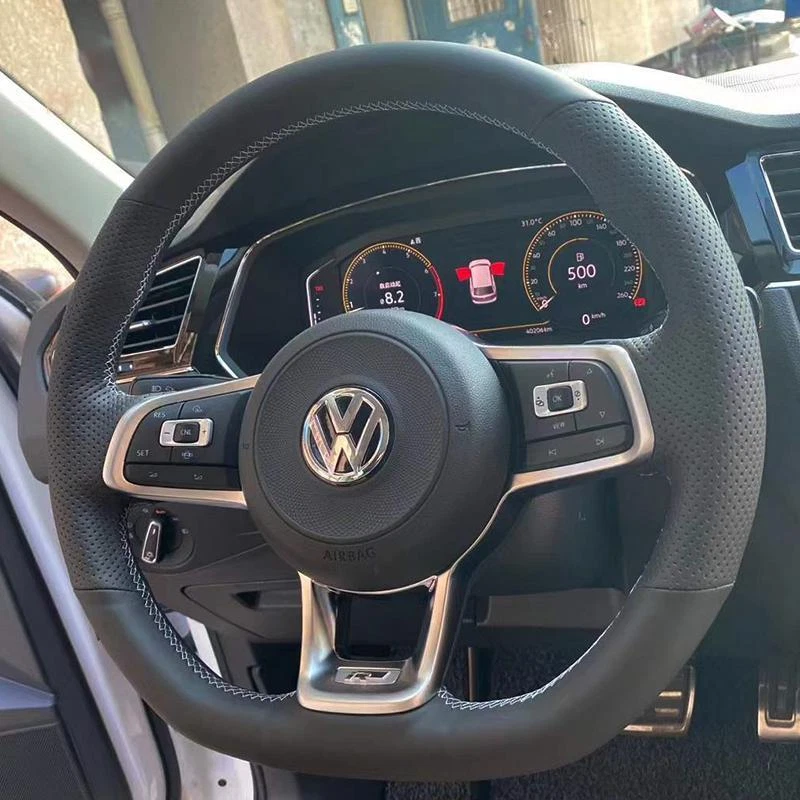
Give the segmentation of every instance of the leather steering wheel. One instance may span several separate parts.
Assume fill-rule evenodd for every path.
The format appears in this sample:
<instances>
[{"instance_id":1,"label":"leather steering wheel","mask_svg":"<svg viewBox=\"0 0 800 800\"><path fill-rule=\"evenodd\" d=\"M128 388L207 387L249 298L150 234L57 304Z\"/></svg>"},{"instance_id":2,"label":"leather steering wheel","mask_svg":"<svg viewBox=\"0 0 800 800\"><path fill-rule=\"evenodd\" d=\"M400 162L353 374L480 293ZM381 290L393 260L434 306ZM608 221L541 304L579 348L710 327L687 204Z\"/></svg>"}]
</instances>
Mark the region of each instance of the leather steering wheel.
<instances>
[{"instance_id":1,"label":"leather steering wheel","mask_svg":"<svg viewBox=\"0 0 800 800\"><path fill-rule=\"evenodd\" d=\"M300 772L398 780L479 780L540 771L575 760L603 744L642 711L689 658L731 590L748 536L760 488L765 436L765 401L759 344L751 311L734 259L713 216L674 162L612 102L539 65L494 52L445 44L420 42L345 50L293 64L241 88L191 124L153 159L116 203L81 272L61 326L50 388L48 430L52 504L72 583L103 645L140 694L168 723L203 745L251 761ZM639 338L575 347L487 347L438 320L412 313L358 312L318 324L290 341L258 376L165 396L133 398L116 387L115 367L127 327L143 299L163 250L201 202L232 173L292 136L346 117L410 114L462 117L504 130L551 151L572 168L616 227L640 247L662 282L669 310L662 328ZM671 504L652 556L617 617L582 658L549 684L528 694L489 702L462 702L441 687L471 573L528 491L649 461L668 476ZM227 684L186 649L155 601L126 540L124 518L131 496L247 507L266 540L301 576L303 611L302 657L297 692L273 697ZM184 402L228 401L234 394L246 405L231 484L212 490L140 485L125 465L135 427ZM532 462L520 431L519 413L544 368L599 369L624 400L625 418L615 452L569 457L549 468ZM386 415L368 423L391 440L376 470L345 486L322 480L304 461L303 438L323 470L325 453L304 432L312 406L330 392L356 388L378 399ZM378 664L344 658L336 650L337 607L343 596L404 590L413 585L425 590L428 604L418 647L410 658ZM338 408L346 431L347 404Z\"/></svg>"}]
</instances>

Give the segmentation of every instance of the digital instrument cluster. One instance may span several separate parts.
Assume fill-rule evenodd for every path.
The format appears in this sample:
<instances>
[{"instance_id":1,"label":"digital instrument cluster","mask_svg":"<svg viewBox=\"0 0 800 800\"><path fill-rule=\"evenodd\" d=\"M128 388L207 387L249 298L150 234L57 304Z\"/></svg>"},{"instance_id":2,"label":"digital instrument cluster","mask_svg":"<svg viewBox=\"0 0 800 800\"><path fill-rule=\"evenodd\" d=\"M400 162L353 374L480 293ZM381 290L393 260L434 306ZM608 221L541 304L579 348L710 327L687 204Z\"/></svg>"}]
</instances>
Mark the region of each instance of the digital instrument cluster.
<instances>
[{"instance_id":1,"label":"digital instrument cluster","mask_svg":"<svg viewBox=\"0 0 800 800\"><path fill-rule=\"evenodd\" d=\"M394 237L362 247L343 258L330 259L311 273L306 282L310 323L315 324L332 316L368 308L397 313L410 310L434 316L483 338L496 341L539 336L578 340L633 335L642 331L663 311L663 296L639 249L618 231L601 212L593 210L573 210L541 216L487 221Z\"/></svg>"}]
</instances>

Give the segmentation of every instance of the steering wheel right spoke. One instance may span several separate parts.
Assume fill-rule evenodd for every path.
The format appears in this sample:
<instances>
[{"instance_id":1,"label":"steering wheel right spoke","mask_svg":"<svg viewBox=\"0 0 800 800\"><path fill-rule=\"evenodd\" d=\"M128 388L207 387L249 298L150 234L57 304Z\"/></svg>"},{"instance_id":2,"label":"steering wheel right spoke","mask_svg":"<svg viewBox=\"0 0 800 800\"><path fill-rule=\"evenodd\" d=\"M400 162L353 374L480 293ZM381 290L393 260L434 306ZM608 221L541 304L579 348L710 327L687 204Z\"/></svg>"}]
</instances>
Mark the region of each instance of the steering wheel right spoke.
<instances>
[{"instance_id":1,"label":"steering wheel right spoke","mask_svg":"<svg viewBox=\"0 0 800 800\"><path fill-rule=\"evenodd\" d=\"M254 376L187 390L147 396L124 413L116 427L106 455L103 476L106 486L136 497L159 501L171 501L237 508L247 508L238 474L239 436L244 409L258 376Z\"/></svg>"},{"instance_id":2,"label":"steering wheel right spoke","mask_svg":"<svg viewBox=\"0 0 800 800\"><path fill-rule=\"evenodd\" d=\"M481 349L505 377L516 419L516 467L510 481L509 492L600 474L643 462L653 454L655 438L646 400L634 365L626 349L617 343L584 345L513 347L480 345Z\"/></svg>"}]
</instances>

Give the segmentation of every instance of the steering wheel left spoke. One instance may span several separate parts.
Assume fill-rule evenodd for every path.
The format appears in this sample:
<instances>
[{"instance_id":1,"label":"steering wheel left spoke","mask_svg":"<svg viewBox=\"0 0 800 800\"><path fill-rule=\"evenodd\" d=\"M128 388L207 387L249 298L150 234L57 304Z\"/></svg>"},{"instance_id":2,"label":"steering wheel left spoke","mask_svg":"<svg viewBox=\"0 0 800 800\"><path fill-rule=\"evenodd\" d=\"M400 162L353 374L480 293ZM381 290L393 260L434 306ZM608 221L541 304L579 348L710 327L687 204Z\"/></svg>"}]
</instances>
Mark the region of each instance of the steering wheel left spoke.
<instances>
[{"instance_id":1,"label":"steering wheel left spoke","mask_svg":"<svg viewBox=\"0 0 800 800\"><path fill-rule=\"evenodd\" d=\"M252 388L258 379L254 376L177 392L166 392L148 396L128 409L119 420L109 445L103 469L103 478L108 487L136 497L159 501L170 501L236 508L247 508L238 474L239 436L243 413Z\"/></svg>"}]
</instances>

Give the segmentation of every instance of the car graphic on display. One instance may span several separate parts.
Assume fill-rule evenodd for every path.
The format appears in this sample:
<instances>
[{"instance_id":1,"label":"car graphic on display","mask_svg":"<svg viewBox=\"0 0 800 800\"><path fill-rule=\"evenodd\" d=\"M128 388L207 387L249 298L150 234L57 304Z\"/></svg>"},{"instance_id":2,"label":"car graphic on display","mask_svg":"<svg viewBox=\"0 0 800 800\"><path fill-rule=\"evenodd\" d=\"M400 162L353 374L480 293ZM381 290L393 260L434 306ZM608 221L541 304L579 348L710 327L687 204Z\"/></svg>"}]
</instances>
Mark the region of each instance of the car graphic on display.
<instances>
[{"instance_id":1,"label":"car graphic on display","mask_svg":"<svg viewBox=\"0 0 800 800\"><path fill-rule=\"evenodd\" d=\"M492 262L488 259L476 259L471 261L467 267L460 267L455 270L459 281L469 281L470 294L472 302L479 305L494 303L497 299L497 288L495 277L504 275L505 269L505 262Z\"/></svg>"}]
</instances>

